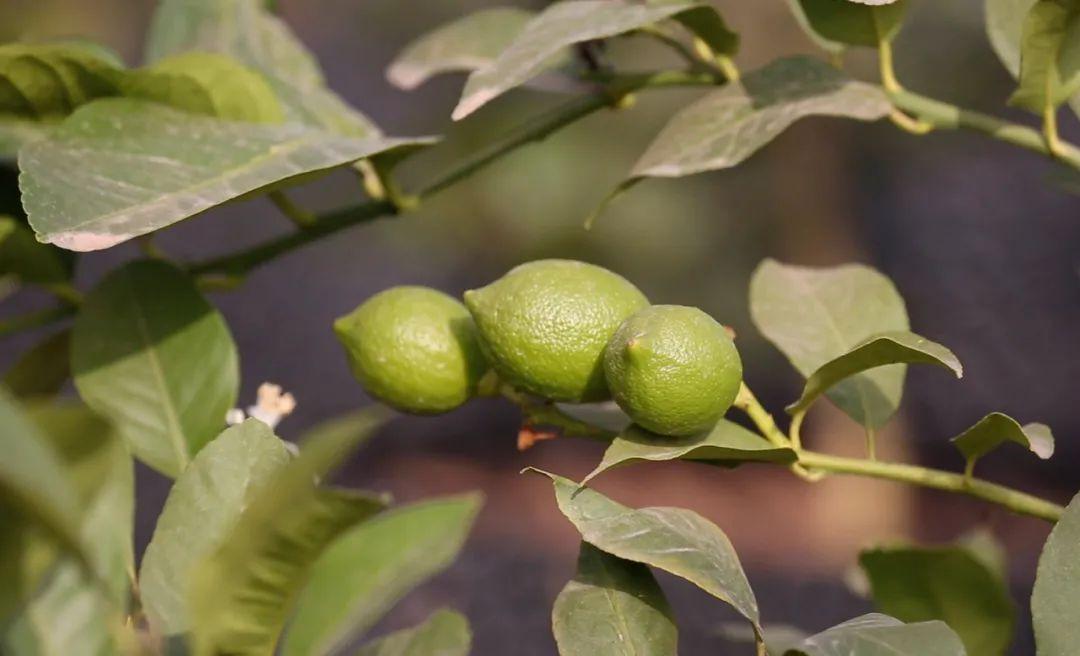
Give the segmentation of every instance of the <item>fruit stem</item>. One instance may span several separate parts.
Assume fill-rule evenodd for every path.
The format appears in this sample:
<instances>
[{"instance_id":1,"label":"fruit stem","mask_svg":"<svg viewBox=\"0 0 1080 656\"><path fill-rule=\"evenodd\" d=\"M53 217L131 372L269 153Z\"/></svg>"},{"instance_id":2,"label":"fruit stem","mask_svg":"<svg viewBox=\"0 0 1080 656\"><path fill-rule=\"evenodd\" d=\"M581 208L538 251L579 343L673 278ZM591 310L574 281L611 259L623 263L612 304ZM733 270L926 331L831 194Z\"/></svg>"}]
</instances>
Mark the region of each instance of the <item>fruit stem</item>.
<instances>
[{"instance_id":1,"label":"fruit stem","mask_svg":"<svg viewBox=\"0 0 1080 656\"><path fill-rule=\"evenodd\" d=\"M772 417L759 402L745 382L741 386L733 405L748 415L763 437L775 446L784 447L792 446L788 439L778 427Z\"/></svg>"}]
</instances>

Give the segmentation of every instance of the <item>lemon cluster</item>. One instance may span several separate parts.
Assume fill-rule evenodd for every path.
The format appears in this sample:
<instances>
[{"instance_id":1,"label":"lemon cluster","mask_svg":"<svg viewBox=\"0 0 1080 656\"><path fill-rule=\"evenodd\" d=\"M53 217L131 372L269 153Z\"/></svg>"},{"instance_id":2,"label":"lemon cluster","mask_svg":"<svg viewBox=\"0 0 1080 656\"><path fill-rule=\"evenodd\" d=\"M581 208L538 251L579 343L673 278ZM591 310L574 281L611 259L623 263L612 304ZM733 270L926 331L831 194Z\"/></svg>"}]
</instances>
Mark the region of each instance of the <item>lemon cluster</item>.
<instances>
[{"instance_id":1,"label":"lemon cluster","mask_svg":"<svg viewBox=\"0 0 1080 656\"><path fill-rule=\"evenodd\" d=\"M491 368L501 381L520 390L555 401L578 403L613 399L639 426L662 435L684 436L710 429L732 405L741 383L743 365L728 331L700 309L673 305L650 305L645 295L626 279L602 267L570 260L541 260L518 266L488 286L464 293L464 304L439 291L420 287L395 287L377 294L334 323L336 332L347 351L354 374L369 393L392 406L408 412L427 414L449 411L476 395L481 380Z\"/></svg>"}]
</instances>

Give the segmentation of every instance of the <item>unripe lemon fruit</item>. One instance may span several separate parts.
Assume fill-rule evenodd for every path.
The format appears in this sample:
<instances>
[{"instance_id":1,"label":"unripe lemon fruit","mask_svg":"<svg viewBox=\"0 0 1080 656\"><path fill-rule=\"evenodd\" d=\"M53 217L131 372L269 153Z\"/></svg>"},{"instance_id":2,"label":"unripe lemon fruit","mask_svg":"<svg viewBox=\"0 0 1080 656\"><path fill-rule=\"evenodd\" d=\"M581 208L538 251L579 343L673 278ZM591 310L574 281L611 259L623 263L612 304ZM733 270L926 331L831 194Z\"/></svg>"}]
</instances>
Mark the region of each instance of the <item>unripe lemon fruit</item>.
<instances>
[{"instance_id":1,"label":"unripe lemon fruit","mask_svg":"<svg viewBox=\"0 0 1080 656\"><path fill-rule=\"evenodd\" d=\"M476 322L484 350L500 378L522 390L557 401L574 402L594 401L610 398L603 374L603 352L608 340L625 318L648 304L646 297L632 284L620 276L601 267L577 261L551 259L522 264L486 287L465 293L465 302Z\"/></svg>"},{"instance_id":2,"label":"unripe lemon fruit","mask_svg":"<svg viewBox=\"0 0 1080 656\"><path fill-rule=\"evenodd\" d=\"M621 324L606 348L604 362L607 381L616 402L639 426L658 434L674 436L690 435L710 429L731 406L738 392L742 377L742 364L734 342L724 327L698 308L672 305L657 305L641 310Z\"/></svg>"},{"instance_id":3,"label":"unripe lemon fruit","mask_svg":"<svg viewBox=\"0 0 1080 656\"><path fill-rule=\"evenodd\" d=\"M373 296L347 315L336 320L333 326L338 337L346 349L354 375L371 395L396 408L410 413L431 414L448 411L459 406L475 394L477 384L487 367L478 343L473 321L467 309L457 300L434 289L412 286L402 286L388 289Z\"/></svg>"}]
</instances>

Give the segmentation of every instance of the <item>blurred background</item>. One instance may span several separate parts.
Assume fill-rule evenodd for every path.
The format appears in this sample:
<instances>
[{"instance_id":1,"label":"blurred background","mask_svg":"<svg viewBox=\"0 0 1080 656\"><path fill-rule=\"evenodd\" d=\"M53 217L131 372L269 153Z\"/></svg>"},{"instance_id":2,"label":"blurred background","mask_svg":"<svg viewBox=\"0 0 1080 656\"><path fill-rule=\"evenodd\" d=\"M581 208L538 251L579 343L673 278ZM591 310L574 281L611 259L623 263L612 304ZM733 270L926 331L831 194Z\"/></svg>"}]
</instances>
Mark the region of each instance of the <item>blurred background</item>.
<instances>
[{"instance_id":1,"label":"blurred background","mask_svg":"<svg viewBox=\"0 0 1080 656\"><path fill-rule=\"evenodd\" d=\"M910 371L903 410L878 439L885 456L956 469L963 464L947 440L992 410L1052 426L1059 450L1049 463L1007 447L979 463L982 475L1064 502L1080 487L1080 414L1080 200L1054 183L1052 166L1037 155L963 132L913 137L889 126L817 118L798 124L745 164L731 171L641 184L615 204L591 232L581 229L584 217L622 177L668 117L701 91L656 91L641 95L632 110L597 114L525 149L433 199L418 212L353 228L261 268L237 291L213 295L239 343L243 374L242 406L252 404L259 383L272 380L295 394L299 409L278 428L283 437L296 440L311 426L371 402L352 378L330 323L376 292L396 284L428 284L455 295L490 281L515 264L541 257L574 257L610 267L636 282L654 302L696 304L736 329L749 383L775 413L799 394L800 378L748 321L747 289L750 273L764 256L812 266L864 261L891 276L906 299L914 330L953 349L966 366L962 382L932 367ZM782 469L749 465L732 471L680 463L622 468L599 478L595 487L627 505L676 505L695 509L724 528L737 548L768 623L789 623L813 632L871 609L845 582L860 548L887 541L950 542L976 528L987 528L1005 543L1020 625L1013 654L1033 654L1027 606L1037 557L1049 526L968 499L881 482L832 477L811 487ZM484 490L488 500L463 557L452 569L408 598L383 625L385 630L414 623L443 604L466 612L475 628L475 654L552 654L549 607L573 572L579 538L553 504L550 484L517 472L529 464L579 479L599 461L600 446L571 440L546 441L523 453L515 448L520 415L504 401L486 400L437 418L400 418L383 430L346 468L348 483L392 492L399 501L471 489ZM392 135L446 135L445 143L407 163L400 172L408 189L560 98L537 91L517 90L458 125L449 120L463 77L440 77L410 94L394 89L383 77L387 64L410 39L443 22L494 3L477 1L280 0L280 13L321 60L332 87ZM977 0L912 1L911 17L895 45L901 81L921 92L1030 123L1030 118L1003 107L1013 83L988 46ZM151 0L4 0L0 5L0 40L80 35L103 41L136 66L154 5ZM291 229L270 203L260 200L217 209L163 232L156 242L174 257L195 258L230 251ZM744 40L737 62L746 71L781 55L815 51L781 0L716 2ZM736 615L687 583L662 577L680 624L684 654L726 653L722 627ZM811 413L802 434L814 448L858 455L863 447L860 428L825 403ZM295 198L315 211L358 201L362 191L350 175L333 175L295 193ZM145 545L168 488L165 479L140 468L137 546ZM652 43L622 39L607 51L611 61L631 69L678 63ZM127 245L81 258L77 280L84 289L138 250ZM3 301L2 317L46 306L47 298L25 291ZM0 342L0 366L7 367L40 333ZM848 70L873 78L873 53L849 53ZM4 168L1 202L10 207L13 171ZM1065 111L1063 132L1078 136L1075 117ZM545 1L500 3L541 9Z\"/></svg>"}]
</instances>

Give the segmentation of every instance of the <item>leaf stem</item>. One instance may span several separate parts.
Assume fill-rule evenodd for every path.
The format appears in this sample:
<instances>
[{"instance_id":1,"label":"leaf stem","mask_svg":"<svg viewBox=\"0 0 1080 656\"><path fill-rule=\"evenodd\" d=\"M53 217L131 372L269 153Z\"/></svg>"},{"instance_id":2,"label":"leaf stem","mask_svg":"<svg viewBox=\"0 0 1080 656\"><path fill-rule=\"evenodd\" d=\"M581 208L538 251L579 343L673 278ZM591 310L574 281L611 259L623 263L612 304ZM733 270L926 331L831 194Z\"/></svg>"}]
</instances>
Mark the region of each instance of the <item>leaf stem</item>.
<instances>
[{"instance_id":1,"label":"leaf stem","mask_svg":"<svg viewBox=\"0 0 1080 656\"><path fill-rule=\"evenodd\" d=\"M305 229L314 224L317 220L314 214L296 205L288 196L285 192L279 190L268 193L269 198L280 211L295 224L298 228Z\"/></svg>"},{"instance_id":2,"label":"leaf stem","mask_svg":"<svg viewBox=\"0 0 1080 656\"><path fill-rule=\"evenodd\" d=\"M873 461L877 461L876 446L876 433L874 429L869 427L865 429L865 436L867 459Z\"/></svg>"}]
</instances>

